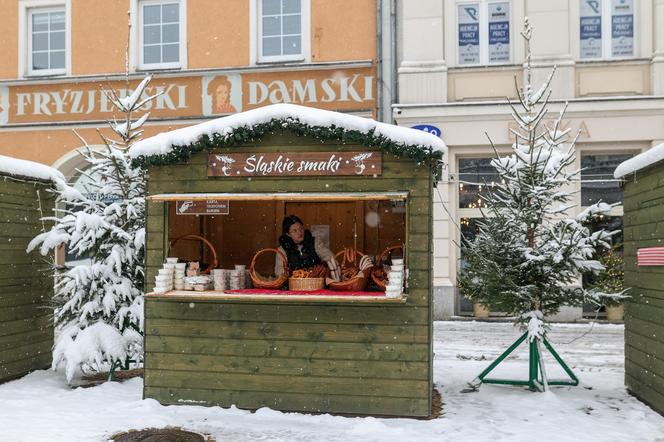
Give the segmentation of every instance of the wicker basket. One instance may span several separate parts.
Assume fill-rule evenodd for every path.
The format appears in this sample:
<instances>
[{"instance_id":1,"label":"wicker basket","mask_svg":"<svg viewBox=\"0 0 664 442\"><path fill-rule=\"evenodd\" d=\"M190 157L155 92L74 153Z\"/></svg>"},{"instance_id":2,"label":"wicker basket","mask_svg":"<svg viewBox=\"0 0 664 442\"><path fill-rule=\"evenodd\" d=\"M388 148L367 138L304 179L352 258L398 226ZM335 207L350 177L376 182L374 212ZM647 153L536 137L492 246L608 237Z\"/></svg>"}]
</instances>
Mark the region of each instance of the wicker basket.
<instances>
[{"instance_id":1,"label":"wicker basket","mask_svg":"<svg viewBox=\"0 0 664 442\"><path fill-rule=\"evenodd\" d=\"M249 268L249 275L255 288L272 289L281 289L287 280L288 278L289 272L287 264L287 258L280 250L272 248L266 248L258 251L253 258ZM272 251L281 256L283 267L283 273L275 280L266 280L262 279L261 275L256 272L255 267L256 261L258 256L266 252L270 252Z\"/></svg>"},{"instance_id":2,"label":"wicker basket","mask_svg":"<svg viewBox=\"0 0 664 442\"><path fill-rule=\"evenodd\" d=\"M385 291L388 280L387 276L383 270L383 264L392 253L393 251L398 250L403 250L403 246L399 245L395 245L386 248L376 259L371 276L373 280L378 286L381 290Z\"/></svg>"},{"instance_id":3,"label":"wicker basket","mask_svg":"<svg viewBox=\"0 0 664 442\"><path fill-rule=\"evenodd\" d=\"M325 288L325 278L288 278L289 290L294 291L313 291Z\"/></svg>"},{"instance_id":4,"label":"wicker basket","mask_svg":"<svg viewBox=\"0 0 664 442\"><path fill-rule=\"evenodd\" d=\"M365 291L372 269L371 267L363 270L363 276L358 276L345 280L332 282L328 285L329 289L336 291L346 291L350 292L357 291ZM355 268L356 271L359 265L359 260L365 255L354 249L345 248L345 249L339 252L335 256L338 262L341 257L340 266L343 274L344 269Z\"/></svg>"},{"instance_id":5,"label":"wicker basket","mask_svg":"<svg viewBox=\"0 0 664 442\"><path fill-rule=\"evenodd\" d=\"M214 247L210 241L203 237L198 235L191 234L187 235L181 236L171 241L169 245L169 252L177 242L181 240L198 240L204 243L209 249L212 255L213 262L208 268L201 272L201 274L209 274L211 270L218 267L218 260L217 253Z\"/></svg>"}]
</instances>

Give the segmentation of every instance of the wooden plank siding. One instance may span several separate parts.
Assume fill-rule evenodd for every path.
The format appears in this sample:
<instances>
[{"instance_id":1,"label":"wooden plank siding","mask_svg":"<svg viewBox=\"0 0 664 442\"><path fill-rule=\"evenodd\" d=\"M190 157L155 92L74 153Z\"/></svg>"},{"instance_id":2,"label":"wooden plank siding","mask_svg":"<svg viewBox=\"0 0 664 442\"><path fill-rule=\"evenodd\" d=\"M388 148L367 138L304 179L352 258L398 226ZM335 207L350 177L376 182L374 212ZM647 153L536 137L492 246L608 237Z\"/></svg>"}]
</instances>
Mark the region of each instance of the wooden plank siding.
<instances>
[{"instance_id":1,"label":"wooden plank siding","mask_svg":"<svg viewBox=\"0 0 664 442\"><path fill-rule=\"evenodd\" d=\"M625 383L631 392L660 412L664 414L664 267L646 266L637 267L637 249L664 245L664 164L661 163L626 177L624 188L624 236L625 284L630 290L631 297L625 305Z\"/></svg>"},{"instance_id":2,"label":"wooden plank siding","mask_svg":"<svg viewBox=\"0 0 664 442\"><path fill-rule=\"evenodd\" d=\"M406 416L428 416L431 410L432 376L432 203L431 172L427 166L383 153L383 174L373 177L207 178L207 153L194 155L188 163L149 167L148 194L173 193L346 192L408 191L406 220L407 260L410 270L408 300L401 304L352 304L341 301L320 303L199 299L193 294L190 301L163 296L145 298L145 373L144 396L166 404L205 404L255 409L265 406L284 411L324 412ZM151 290L156 272L166 256L168 215L163 203L149 201L147 212L147 290ZM230 149L223 152L365 151L367 147L315 142L310 139L276 135L256 144ZM256 228L248 224L237 228Z\"/></svg>"},{"instance_id":3,"label":"wooden plank siding","mask_svg":"<svg viewBox=\"0 0 664 442\"><path fill-rule=\"evenodd\" d=\"M53 338L52 310L48 308L53 290L53 281L44 270L49 266L38 252L26 253L28 242L42 231L42 226L39 198L44 216L51 216L54 205L53 194L47 191L50 184L14 179L0 175L0 382L20 377L33 370L49 367L52 359L51 353Z\"/></svg>"}]
</instances>

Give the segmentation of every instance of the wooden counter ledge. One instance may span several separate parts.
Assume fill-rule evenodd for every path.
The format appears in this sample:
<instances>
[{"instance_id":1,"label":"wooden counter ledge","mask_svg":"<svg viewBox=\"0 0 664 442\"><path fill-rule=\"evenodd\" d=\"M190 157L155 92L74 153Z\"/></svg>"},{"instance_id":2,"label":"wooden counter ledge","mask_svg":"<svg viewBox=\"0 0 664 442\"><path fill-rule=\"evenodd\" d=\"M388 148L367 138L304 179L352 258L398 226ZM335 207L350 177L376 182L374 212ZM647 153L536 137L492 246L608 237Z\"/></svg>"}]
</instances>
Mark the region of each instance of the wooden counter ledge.
<instances>
[{"instance_id":1,"label":"wooden counter ledge","mask_svg":"<svg viewBox=\"0 0 664 442\"><path fill-rule=\"evenodd\" d=\"M369 303L402 304L406 302L408 296L402 296L398 298L388 298L383 295L373 296L313 295L283 295L276 292L273 294L233 294L216 291L186 291L174 290L162 294L148 293L145 296L149 298L156 298L174 300L206 300L210 301L219 300L256 302L263 301L307 302L316 303L318 302Z\"/></svg>"}]
</instances>

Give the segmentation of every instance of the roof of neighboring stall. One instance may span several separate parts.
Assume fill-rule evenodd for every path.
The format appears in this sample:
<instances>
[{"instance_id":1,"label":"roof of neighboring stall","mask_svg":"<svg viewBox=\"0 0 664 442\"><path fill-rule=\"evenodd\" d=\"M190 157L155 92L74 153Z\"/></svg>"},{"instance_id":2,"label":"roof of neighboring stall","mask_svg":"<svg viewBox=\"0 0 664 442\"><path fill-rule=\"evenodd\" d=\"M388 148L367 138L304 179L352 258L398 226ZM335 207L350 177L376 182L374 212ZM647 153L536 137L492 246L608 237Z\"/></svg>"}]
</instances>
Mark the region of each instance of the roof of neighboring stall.
<instances>
[{"instance_id":1,"label":"roof of neighboring stall","mask_svg":"<svg viewBox=\"0 0 664 442\"><path fill-rule=\"evenodd\" d=\"M201 123L196 125L167 132L139 141L130 148L129 155L139 164L167 164L187 159L194 153L202 150L256 141L266 134L281 129L290 129L303 136L309 136L319 140L335 140L378 147L399 156L406 156L418 161L430 159L440 159L447 150L445 143L438 137L419 130L378 122L374 120L347 114L291 104L274 104Z\"/></svg>"},{"instance_id":2,"label":"roof of neighboring stall","mask_svg":"<svg viewBox=\"0 0 664 442\"><path fill-rule=\"evenodd\" d=\"M8 175L13 177L38 180L43 181L55 181L59 180L64 181L65 179L61 172L49 166L39 163L0 155L0 175Z\"/></svg>"},{"instance_id":3,"label":"roof of neighboring stall","mask_svg":"<svg viewBox=\"0 0 664 442\"><path fill-rule=\"evenodd\" d=\"M664 160L664 142L630 159L625 161L618 165L614 172L614 177L617 179L621 178L631 173L641 170L660 161Z\"/></svg>"}]
</instances>

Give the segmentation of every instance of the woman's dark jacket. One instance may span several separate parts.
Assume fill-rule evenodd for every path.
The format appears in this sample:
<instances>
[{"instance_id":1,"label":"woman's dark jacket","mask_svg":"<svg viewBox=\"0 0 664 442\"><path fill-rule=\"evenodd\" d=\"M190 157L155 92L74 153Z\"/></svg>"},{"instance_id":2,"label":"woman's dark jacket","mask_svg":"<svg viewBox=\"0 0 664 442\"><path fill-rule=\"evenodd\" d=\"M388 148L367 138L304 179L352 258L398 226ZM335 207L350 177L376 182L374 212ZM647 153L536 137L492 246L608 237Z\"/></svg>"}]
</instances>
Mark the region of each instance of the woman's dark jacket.
<instances>
[{"instance_id":1,"label":"woman's dark jacket","mask_svg":"<svg viewBox=\"0 0 664 442\"><path fill-rule=\"evenodd\" d=\"M282 235L279 239L280 246L284 249L288 263L288 267L291 272L294 270L309 268L318 264L322 261L315 250L315 240L310 231L306 229L301 250L290 237L286 235Z\"/></svg>"}]
</instances>

